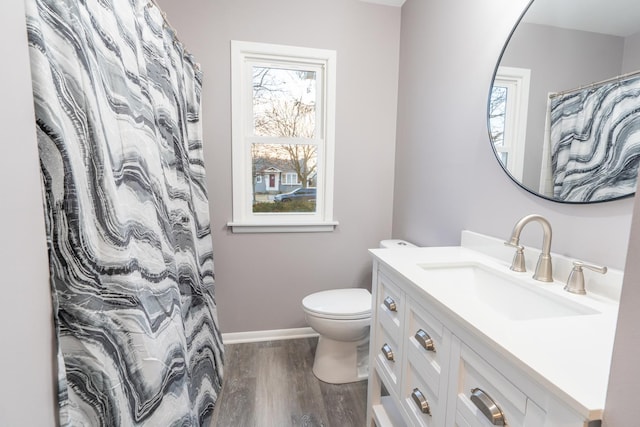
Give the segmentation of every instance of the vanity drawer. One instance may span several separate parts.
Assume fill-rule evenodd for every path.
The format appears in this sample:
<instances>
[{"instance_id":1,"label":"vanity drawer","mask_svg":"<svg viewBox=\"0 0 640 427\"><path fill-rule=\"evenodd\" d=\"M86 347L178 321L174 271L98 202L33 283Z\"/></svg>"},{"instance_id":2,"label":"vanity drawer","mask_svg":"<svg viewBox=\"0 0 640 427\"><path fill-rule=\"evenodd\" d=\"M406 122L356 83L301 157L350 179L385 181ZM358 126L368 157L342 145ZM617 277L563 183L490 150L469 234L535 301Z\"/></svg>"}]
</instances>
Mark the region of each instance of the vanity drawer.
<instances>
[{"instance_id":1,"label":"vanity drawer","mask_svg":"<svg viewBox=\"0 0 640 427\"><path fill-rule=\"evenodd\" d=\"M411 420L413 425L420 427L443 426L446 414L444 406L446 402L446 392L442 393L439 389L441 382L437 381L434 385L433 376L425 376L422 363L417 365L412 362L416 361L409 358L403 383L401 396L403 408ZM446 378L441 384L446 385Z\"/></svg>"},{"instance_id":2,"label":"vanity drawer","mask_svg":"<svg viewBox=\"0 0 640 427\"><path fill-rule=\"evenodd\" d=\"M489 420L492 405L498 410L493 412L496 417L503 417L506 425L510 427L534 427L534 424L526 422L527 405L537 406L523 393L493 367L467 346L461 343L460 351L457 395L455 402L455 425L460 427L465 426L474 426L481 427L494 425ZM540 411L538 407L537 416ZM484 412L481 408L486 408Z\"/></svg>"},{"instance_id":3,"label":"vanity drawer","mask_svg":"<svg viewBox=\"0 0 640 427\"><path fill-rule=\"evenodd\" d=\"M402 356L402 352L401 343L398 339L398 335L387 331L383 326L376 329L375 347L372 348L376 363L380 370L382 376L386 385L397 393L401 378Z\"/></svg>"},{"instance_id":4,"label":"vanity drawer","mask_svg":"<svg viewBox=\"0 0 640 427\"><path fill-rule=\"evenodd\" d=\"M444 329L443 325L437 319L421 308L415 303L412 302L407 305L409 314L407 322L405 350L410 361L421 373L432 389L437 393L440 388L440 382L447 382L447 378L442 378L442 372L448 365L450 356L449 349L450 339L443 337Z\"/></svg>"},{"instance_id":5,"label":"vanity drawer","mask_svg":"<svg viewBox=\"0 0 640 427\"><path fill-rule=\"evenodd\" d=\"M405 309L405 295L387 276L379 272L378 276L377 303L378 322L384 326L390 333L399 335L403 324L403 320Z\"/></svg>"}]
</instances>

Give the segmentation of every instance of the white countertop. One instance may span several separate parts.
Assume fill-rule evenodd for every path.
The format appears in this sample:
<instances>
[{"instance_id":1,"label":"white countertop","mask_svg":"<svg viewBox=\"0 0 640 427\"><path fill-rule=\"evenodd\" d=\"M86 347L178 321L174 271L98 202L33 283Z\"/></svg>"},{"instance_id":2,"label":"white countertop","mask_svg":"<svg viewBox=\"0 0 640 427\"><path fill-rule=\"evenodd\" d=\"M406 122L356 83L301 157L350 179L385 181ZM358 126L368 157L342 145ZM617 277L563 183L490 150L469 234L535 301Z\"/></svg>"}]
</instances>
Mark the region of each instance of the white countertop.
<instances>
[{"instance_id":1,"label":"white countertop","mask_svg":"<svg viewBox=\"0 0 640 427\"><path fill-rule=\"evenodd\" d=\"M372 249L372 253L379 261L410 281L415 287L414 291L425 293L429 298L438 304L439 308L490 347L587 419L592 420L601 419L605 403L617 317L618 301L608 295L603 296L589 291L589 281L587 281L587 295L574 295L563 290L564 282L544 283L531 279L532 270L526 273L517 273L509 270L510 262L490 256L477 250L462 247L440 247L385 249ZM456 263L460 262L479 263L526 281L533 287L541 287L543 291L555 294L555 298L564 298L594 309L598 314L542 318L526 320L511 320L487 309L473 298L463 295L452 286L443 286L434 282L430 271L421 268L419 264ZM614 271L610 280L621 281L621 272ZM585 277L591 276L586 271Z\"/></svg>"}]
</instances>

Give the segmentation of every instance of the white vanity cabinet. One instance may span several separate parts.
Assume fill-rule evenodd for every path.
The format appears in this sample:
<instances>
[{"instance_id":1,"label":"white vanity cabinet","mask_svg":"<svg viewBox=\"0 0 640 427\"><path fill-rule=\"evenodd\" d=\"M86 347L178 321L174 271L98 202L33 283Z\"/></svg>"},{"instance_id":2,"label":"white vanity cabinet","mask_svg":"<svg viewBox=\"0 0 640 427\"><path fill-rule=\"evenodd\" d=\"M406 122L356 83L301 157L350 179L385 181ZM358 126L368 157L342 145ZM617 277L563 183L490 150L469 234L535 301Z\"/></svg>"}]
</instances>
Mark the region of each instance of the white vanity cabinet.
<instances>
[{"instance_id":1,"label":"white vanity cabinet","mask_svg":"<svg viewBox=\"0 0 640 427\"><path fill-rule=\"evenodd\" d=\"M454 314L448 313L414 284L376 259L373 272L373 306L370 351L370 373L368 393L367 427L390 427L412 426L419 427L485 427L495 425L505 425L511 427L596 427L600 422L590 423L562 403L513 363L499 354L470 330L457 322Z\"/></svg>"}]
</instances>

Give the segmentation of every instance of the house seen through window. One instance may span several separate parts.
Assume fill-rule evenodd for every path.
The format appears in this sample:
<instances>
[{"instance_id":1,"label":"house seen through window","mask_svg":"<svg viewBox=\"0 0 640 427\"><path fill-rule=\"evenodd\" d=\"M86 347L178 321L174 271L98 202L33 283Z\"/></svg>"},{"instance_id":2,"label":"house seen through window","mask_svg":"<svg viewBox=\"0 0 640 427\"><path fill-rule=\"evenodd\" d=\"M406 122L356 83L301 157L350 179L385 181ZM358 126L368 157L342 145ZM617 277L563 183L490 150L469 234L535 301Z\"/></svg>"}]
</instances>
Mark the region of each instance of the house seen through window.
<instances>
[{"instance_id":1,"label":"house seen through window","mask_svg":"<svg viewBox=\"0 0 640 427\"><path fill-rule=\"evenodd\" d=\"M333 229L332 215L335 52L315 49L241 42L232 42L233 159L233 176L234 216L231 225L235 231L325 231Z\"/></svg>"}]
</instances>

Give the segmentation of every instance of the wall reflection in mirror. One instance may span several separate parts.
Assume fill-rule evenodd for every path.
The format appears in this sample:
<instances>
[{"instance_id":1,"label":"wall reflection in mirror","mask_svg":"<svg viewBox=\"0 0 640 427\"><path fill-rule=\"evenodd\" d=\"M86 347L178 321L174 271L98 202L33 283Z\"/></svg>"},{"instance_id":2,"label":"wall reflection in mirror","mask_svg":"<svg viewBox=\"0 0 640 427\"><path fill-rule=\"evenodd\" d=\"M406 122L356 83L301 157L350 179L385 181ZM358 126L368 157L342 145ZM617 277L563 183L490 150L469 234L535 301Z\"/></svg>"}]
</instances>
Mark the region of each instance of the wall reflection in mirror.
<instances>
[{"instance_id":1,"label":"wall reflection in mirror","mask_svg":"<svg viewBox=\"0 0 640 427\"><path fill-rule=\"evenodd\" d=\"M496 156L509 176L528 191L551 200L569 203L593 203L622 198L635 194L640 154L640 3L636 0L533 0L507 42L497 66L489 101L488 115L489 131Z\"/></svg>"}]
</instances>

